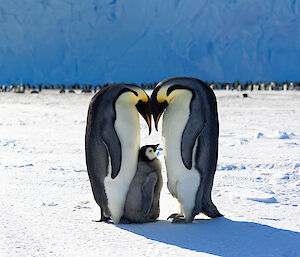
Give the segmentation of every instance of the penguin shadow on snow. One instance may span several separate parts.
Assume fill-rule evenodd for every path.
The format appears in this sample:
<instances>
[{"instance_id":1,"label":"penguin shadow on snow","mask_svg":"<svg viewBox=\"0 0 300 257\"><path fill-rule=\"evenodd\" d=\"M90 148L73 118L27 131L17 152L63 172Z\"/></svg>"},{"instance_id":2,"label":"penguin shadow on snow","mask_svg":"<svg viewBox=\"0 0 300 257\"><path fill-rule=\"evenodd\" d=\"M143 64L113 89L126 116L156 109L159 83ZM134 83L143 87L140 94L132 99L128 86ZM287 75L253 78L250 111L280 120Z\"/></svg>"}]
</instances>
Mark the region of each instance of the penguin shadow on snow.
<instances>
[{"instance_id":1,"label":"penguin shadow on snow","mask_svg":"<svg viewBox=\"0 0 300 257\"><path fill-rule=\"evenodd\" d=\"M119 228L131 232L144 237L148 239L190 250L223 256L299 256L300 233L292 231L274 228L270 226L252 222L234 221L223 217L213 219L195 219L193 223L185 224L173 224L167 221L158 221L153 223L141 224L115 224Z\"/></svg>"}]
</instances>

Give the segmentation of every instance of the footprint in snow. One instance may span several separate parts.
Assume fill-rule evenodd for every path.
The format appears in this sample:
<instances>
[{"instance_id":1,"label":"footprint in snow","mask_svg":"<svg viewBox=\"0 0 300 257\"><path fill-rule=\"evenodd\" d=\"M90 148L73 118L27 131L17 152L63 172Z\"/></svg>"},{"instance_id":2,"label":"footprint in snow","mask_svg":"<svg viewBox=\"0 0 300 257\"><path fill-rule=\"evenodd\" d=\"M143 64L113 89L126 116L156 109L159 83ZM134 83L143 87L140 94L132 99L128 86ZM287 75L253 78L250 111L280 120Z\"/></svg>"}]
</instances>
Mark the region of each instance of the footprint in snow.
<instances>
[{"instance_id":1,"label":"footprint in snow","mask_svg":"<svg viewBox=\"0 0 300 257\"><path fill-rule=\"evenodd\" d=\"M257 137L257 139L263 138L264 136L264 134L260 132L259 132L256 137Z\"/></svg>"},{"instance_id":2,"label":"footprint in snow","mask_svg":"<svg viewBox=\"0 0 300 257\"><path fill-rule=\"evenodd\" d=\"M290 139L295 137L296 136L293 132L289 133L283 131L282 133L282 131L278 131L279 140L280 139Z\"/></svg>"},{"instance_id":3,"label":"footprint in snow","mask_svg":"<svg viewBox=\"0 0 300 257\"><path fill-rule=\"evenodd\" d=\"M42 206L56 206L59 204L52 202L48 204L44 202L43 202Z\"/></svg>"},{"instance_id":4,"label":"footprint in snow","mask_svg":"<svg viewBox=\"0 0 300 257\"><path fill-rule=\"evenodd\" d=\"M161 147L157 148L157 157L162 154L163 149L164 148Z\"/></svg>"},{"instance_id":5,"label":"footprint in snow","mask_svg":"<svg viewBox=\"0 0 300 257\"><path fill-rule=\"evenodd\" d=\"M73 208L75 209L91 209L91 207L85 206L80 206L78 205ZM74 211L74 210L73 209L73 211Z\"/></svg>"},{"instance_id":6,"label":"footprint in snow","mask_svg":"<svg viewBox=\"0 0 300 257\"><path fill-rule=\"evenodd\" d=\"M240 140L240 144L245 144L249 142L248 139L242 138Z\"/></svg>"},{"instance_id":7,"label":"footprint in snow","mask_svg":"<svg viewBox=\"0 0 300 257\"><path fill-rule=\"evenodd\" d=\"M263 203L268 203L266 204L273 203L278 203L277 199L274 197L269 197L267 198L248 198L246 199L250 200Z\"/></svg>"}]
</instances>

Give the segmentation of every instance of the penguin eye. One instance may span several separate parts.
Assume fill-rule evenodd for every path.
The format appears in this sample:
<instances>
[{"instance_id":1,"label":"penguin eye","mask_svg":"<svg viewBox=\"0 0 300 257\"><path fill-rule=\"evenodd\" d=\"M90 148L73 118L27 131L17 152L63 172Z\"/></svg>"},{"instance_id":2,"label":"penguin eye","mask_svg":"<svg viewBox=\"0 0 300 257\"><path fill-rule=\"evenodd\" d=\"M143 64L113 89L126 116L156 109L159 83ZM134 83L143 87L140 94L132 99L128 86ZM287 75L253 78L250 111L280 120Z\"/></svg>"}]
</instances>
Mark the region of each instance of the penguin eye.
<instances>
[{"instance_id":1,"label":"penguin eye","mask_svg":"<svg viewBox=\"0 0 300 257\"><path fill-rule=\"evenodd\" d=\"M152 152L152 150L149 150L149 152Z\"/></svg>"}]
</instances>

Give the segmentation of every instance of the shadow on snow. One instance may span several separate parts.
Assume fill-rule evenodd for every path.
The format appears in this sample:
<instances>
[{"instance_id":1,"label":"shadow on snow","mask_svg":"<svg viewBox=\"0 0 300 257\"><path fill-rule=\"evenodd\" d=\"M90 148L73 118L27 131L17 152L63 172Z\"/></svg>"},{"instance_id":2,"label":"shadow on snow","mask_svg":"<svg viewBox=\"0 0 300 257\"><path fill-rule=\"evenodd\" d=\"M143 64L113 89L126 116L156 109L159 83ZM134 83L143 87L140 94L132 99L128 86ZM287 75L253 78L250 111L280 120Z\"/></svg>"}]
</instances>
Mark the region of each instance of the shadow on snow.
<instances>
[{"instance_id":1,"label":"shadow on snow","mask_svg":"<svg viewBox=\"0 0 300 257\"><path fill-rule=\"evenodd\" d=\"M251 222L233 221L223 217L209 220L203 219L197 219L191 224L173 224L167 221L159 221L154 223L140 224L120 224L115 226L120 228L152 240L190 250L223 256L296 256L300 256L300 233L287 230L279 229L269 226Z\"/></svg>"}]
</instances>

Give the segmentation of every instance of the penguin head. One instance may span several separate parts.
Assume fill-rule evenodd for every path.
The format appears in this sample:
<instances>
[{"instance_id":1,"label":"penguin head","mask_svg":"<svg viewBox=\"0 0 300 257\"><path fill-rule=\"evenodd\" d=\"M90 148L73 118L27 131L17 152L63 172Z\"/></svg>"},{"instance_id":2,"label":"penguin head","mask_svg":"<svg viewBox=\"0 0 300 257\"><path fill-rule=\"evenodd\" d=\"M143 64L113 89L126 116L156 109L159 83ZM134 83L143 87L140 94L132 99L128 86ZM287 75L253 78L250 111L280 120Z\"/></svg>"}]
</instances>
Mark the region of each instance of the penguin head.
<instances>
[{"instance_id":1,"label":"penguin head","mask_svg":"<svg viewBox=\"0 0 300 257\"><path fill-rule=\"evenodd\" d=\"M139 155L139 159L143 161L149 162L154 160L157 156L156 151L159 144L155 145L146 145L140 148Z\"/></svg>"},{"instance_id":2,"label":"penguin head","mask_svg":"<svg viewBox=\"0 0 300 257\"><path fill-rule=\"evenodd\" d=\"M154 117L155 125L156 130L158 130L158 123L161 116L164 112L170 102L171 103L174 99L174 98L182 92L182 90L191 90L184 85L164 84L164 82L165 81L161 82L157 85L152 93L150 102L151 110L153 117Z\"/></svg>"}]
</instances>

